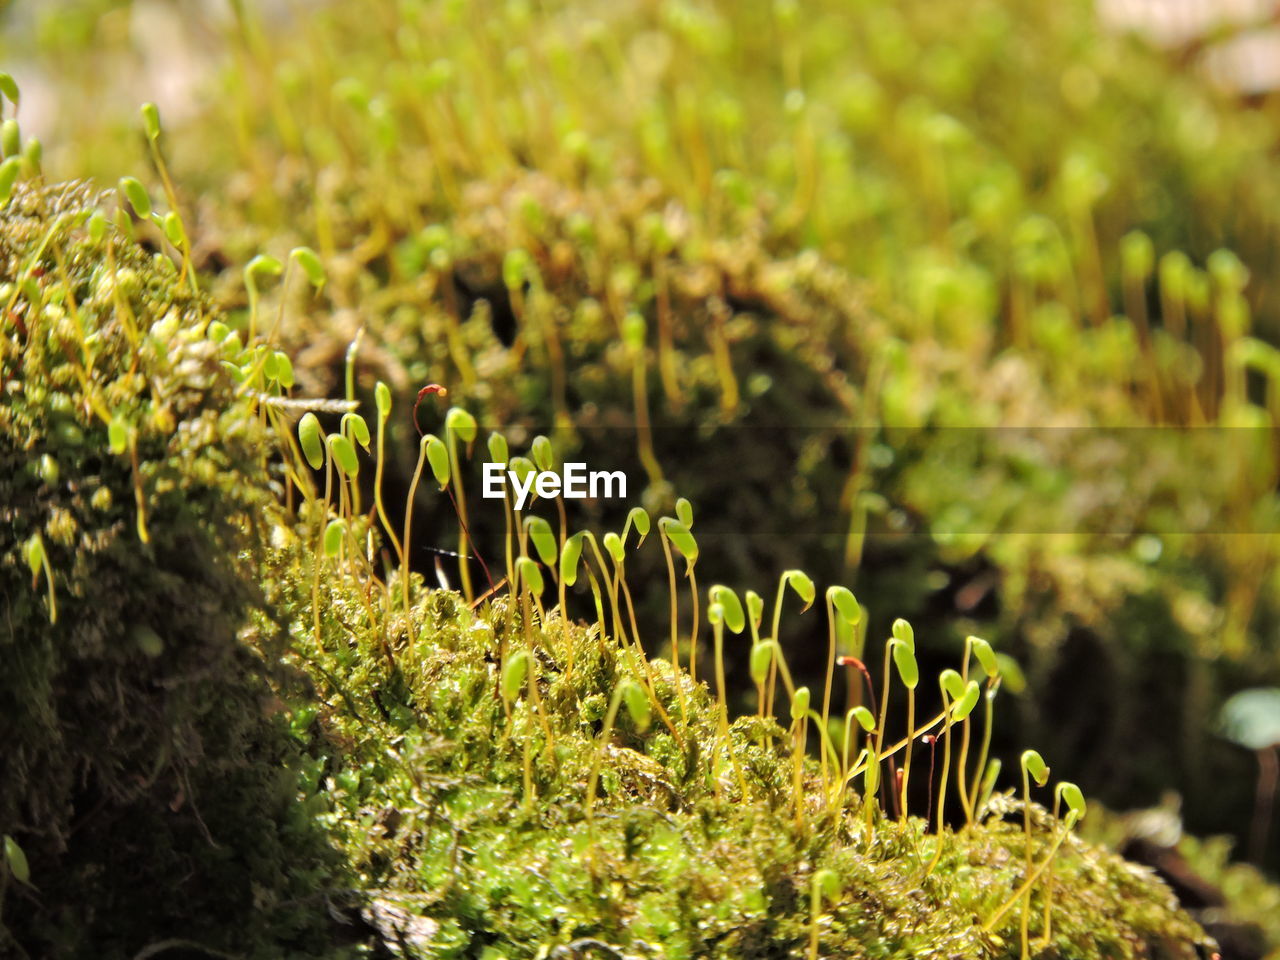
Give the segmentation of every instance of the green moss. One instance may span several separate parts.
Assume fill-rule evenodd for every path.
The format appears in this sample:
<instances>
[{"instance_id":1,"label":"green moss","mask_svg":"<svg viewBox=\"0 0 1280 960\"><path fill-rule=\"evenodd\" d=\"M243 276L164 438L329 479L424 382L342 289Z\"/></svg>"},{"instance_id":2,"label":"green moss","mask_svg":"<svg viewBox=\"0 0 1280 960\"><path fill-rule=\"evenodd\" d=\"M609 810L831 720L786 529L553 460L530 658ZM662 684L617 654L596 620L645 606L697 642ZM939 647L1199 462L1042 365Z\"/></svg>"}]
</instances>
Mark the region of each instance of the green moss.
<instances>
[{"instance_id":1,"label":"green moss","mask_svg":"<svg viewBox=\"0 0 1280 960\"><path fill-rule=\"evenodd\" d=\"M806 757L797 794L785 732L770 721L746 716L732 724L728 749L717 734L715 696L661 659L650 661L654 691L662 710L644 730L623 710L602 746L602 715L619 683L648 681L637 654L591 626L563 623L556 609L525 624L504 594L471 609L454 592L422 590L415 578L408 627L393 578L390 596L350 566L326 564L320 590L322 633L311 634L311 552L282 528L266 585L295 625L295 653L313 675L322 704L316 732L335 748L323 758L327 821L366 894L365 916L403 956L498 958L586 955L757 958L804 956L812 929L810 886L817 871L834 870L839 892L819 913L821 957L1019 957L1017 909L986 933L982 927L1025 877L1023 829L1001 818L1022 813L1019 801L997 794L982 825L944 834L940 865L927 872L936 839L917 815L900 822L877 813L868 834L859 797L849 792L838 809L825 803L818 762ZM1068 957L1193 958L1206 939L1151 873L1072 837L1053 867L1052 956ZM498 693L504 655L533 649L541 708L526 691L509 704ZM1058 827L1037 805L1032 857L1044 858ZM1030 931L1040 936L1045 886L1034 887ZM594 803L587 797L597 749L604 760Z\"/></svg>"},{"instance_id":2,"label":"green moss","mask_svg":"<svg viewBox=\"0 0 1280 960\"><path fill-rule=\"evenodd\" d=\"M261 250L311 243L331 268L330 298L281 330L312 393L335 387L347 342L366 324L359 380L382 376L405 398L426 381L444 382L491 423L549 430L573 418L586 455L617 457L616 427L634 423L631 357L616 342L629 311L648 320L644 367L660 471L732 531L765 523L827 535L818 571L892 599L891 610L933 617L940 649L980 625L1026 662L1033 692L1050 698L1069 649L1111 650L1112 703L1079 700L1078 728L1105 712L1109 738L1059 734L1029 699L1024 720L1079 762L1078 776L1136 802L1168 768L1200 770L1201 727L1230 671L1276 676L1276 561L1267 539L1229 535L1276 525L1270 458L1208 485L1178 464L1250 460L1230 442L1191 449L1158 426L1259 424L1260 410L1229 404L1223 346L1256 327L1274 337L1276 142L1275 104L1247 104L1208 83L1183 59L1100 23L1093 3L987 0L951 13L924 1L721 5L616 3L586 21L568 4L399 4L326 8L301 24L267 26L244 4L221 85L165 143L184 182L201 195L208 262L230 261L216 282L229 298L241 296L240 266ZM110 72L109 17L95 33L96 4L77 4L33 35L66 80L67 118L81 145L75 169L108 171L124 140L99 112L83 117L81 87ZM797 535L771 551L750 544L723 561L725 578L799 563L807 550ZM1198 821L1225 828L1249 805L1245 787L1231 805L1194 774L1182 783ZM532 265L523 318L516 320L502 268L516 250ZM1132 739L1160 754L1140 776L1118 776L1107 760ZM1246 271L1243 301L1208 262L1219 245L1238 249ZM1142 669L1153 646L1168 665L1167 702L1148 698ZM1075 428L1022 438L997 429L1013 421ZM657 335L664 282L671 301L670 348ZM1180 708L1182 736L1147 737ZM405 439L393 480L412 470L412 436ZM776 484L776 463L794 464L793 483ZM562 377L545 335L561 337ZM669 501L670 487L654 482L650 503ZM1127 457L1100 428L1122 429ZM716 359L721 329L731 373ZM1171 482L1148 485L1163 464Z\"/></svg>"},{"instance_id":3,"label":"green moss","mask_svg":"<svg viewBox=\"0 0 1280 960\"><path fill-rule=\"evenodd\" d=\"M304 901L328 863L323 840L295 808L296 761L281 718L272 716L269 643L256 650L237 640L255 596L250 581L253 518L270 496L259 454L264 435L250 405L236 394L206 333L212 305L188 292L168 258L149 254L112 225L95 241L87 221L115 201L78 184L27 184L0 211L0 383L0 581L5 607L0 622L0 736L5 760L0 792L0 834L13 835L29 859L32 889L0 880L0 953L22 956L132 956L152 942L177 937L231 950L273 943L264 957L307 941L324 921L317 904ZM50 567L34 584L24 549L38 536Z\"/></svg>"}]
</instances>

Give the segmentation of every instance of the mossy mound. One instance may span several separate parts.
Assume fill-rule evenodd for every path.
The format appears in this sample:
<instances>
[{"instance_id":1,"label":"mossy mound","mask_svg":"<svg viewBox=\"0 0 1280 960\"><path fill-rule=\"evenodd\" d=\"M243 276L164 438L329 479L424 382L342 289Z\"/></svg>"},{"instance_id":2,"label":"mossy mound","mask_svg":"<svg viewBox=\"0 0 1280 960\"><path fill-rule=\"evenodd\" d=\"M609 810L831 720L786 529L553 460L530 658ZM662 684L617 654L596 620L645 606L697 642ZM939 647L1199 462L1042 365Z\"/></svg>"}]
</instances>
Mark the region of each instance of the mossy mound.
<instances>
[{"instance_id":1,"label":"mossy mound","mask_svg":"<svg viewBox=\"0 0 1280 960\"><path fill-rule=\"evenodd\" d=\"M939 839L919 815L900 821L874 810L870 821L852 789L832 805L816 757L795 758L787 732L770 720L748 715L721 729L715 693L663 660L644 662L640 648L607 635L597 624L564 623L557 608L539 615L531 599L502 595L472 607L457 593L413 587L408 615L394 580L386 593L355 566L326 561L316 597L307 525L302 541L278 550L265 584L295 621L295 651L314 677L323 707L303 718L332 749L316 761L330 825L366 892L365 916L394 955L419 958L626 957L1019 957L1018 909L983 929L1026 876L1022 804L997 793L979 825L944 833L937 866L929 865ZM1197 958L1210 944L1153 874L1072 837L1054 862L1050 942L1037 955L1079 958ZM1061 828L1052 815L1034 806L1031 856L1039 864ZM1047 884L1034 887L1028 917L1033 943L1042 936ZM627 684L652 693L652 713L636 712L615 692ZM533 652L529 675L509 686L506 663L519 651ZM310 630L313 603L326 612L319 637Z\"/></svg>"},{"instance_id":2,"label":"mossy mound","mask_svg":"<svg viewBox=\"0 0 1280 960\"><path fill-rule=\"evenodd\" d=\"M206 331L213 310L165 255L151 255L102 215L117 206L82 184L47 186L28 181L0 211L0 382L0 582L4 599L0 633L0 742L4 743L0 798L0 829L26 853L29 886L3 872L0 952L7 956L133 956L150 944L171 938L276 957L323 929L323 910L305 900L331 862L322 838L295 806L298 773L282 718L273 715L270 660L237 639L253 602L251 525L270 495L261 458L265 435L250 404L237 394Z\"/></svg>"}]
</instances>

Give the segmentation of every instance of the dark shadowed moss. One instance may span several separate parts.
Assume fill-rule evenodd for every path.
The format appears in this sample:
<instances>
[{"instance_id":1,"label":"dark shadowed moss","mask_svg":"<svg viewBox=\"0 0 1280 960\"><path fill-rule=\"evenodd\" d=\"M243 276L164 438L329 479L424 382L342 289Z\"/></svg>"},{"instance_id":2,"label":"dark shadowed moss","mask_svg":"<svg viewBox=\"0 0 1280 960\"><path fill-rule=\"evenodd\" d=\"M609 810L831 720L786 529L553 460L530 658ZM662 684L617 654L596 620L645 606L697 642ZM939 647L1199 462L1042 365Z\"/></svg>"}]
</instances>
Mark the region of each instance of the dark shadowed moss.
<instances>
[{"instance_id":1,"label":"dark shadowed moss","mask_svg":"<svg viewBox=\"0 0 1280 960\"><path fill-rule=\"evenodd\" d=\"M117 204L82 185L21 185L0 214L0 571L0 834L11 835L30 861L30 887L0 870L0 956L130 958L149 945L174 938L270 958L314 942L325 916L310 896L332 860L320 834L295 803L298 773L282 716L274 715L269 645L257 651L237 640L254 597L249 576L254 515L271 498L261 460L263 432L249 403L236 396L207 330L211 304L190 292L167 256L150 255L113 225L91 218L99 206L110 214ZM34 582L28 563L34 542L42 543L49 565Z\"/></svg>"}]
</instances>

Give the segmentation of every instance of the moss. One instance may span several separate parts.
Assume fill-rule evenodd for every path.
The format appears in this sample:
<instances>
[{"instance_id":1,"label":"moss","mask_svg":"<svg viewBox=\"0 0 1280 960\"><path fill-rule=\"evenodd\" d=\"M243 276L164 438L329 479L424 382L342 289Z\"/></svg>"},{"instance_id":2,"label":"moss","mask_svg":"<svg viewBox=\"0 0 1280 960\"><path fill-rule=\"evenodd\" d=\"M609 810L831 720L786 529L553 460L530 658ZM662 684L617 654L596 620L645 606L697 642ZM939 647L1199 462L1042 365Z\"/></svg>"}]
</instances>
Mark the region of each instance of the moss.
<instances>
[{"instance_id":1,"label":"moss","mask_svg":"<svg viewBox=\"0 0 1280 960\"><path fill-rule=\"evenodd\" d=\"M359 377L384 376L405 397L427 380L446 383L491 422L548 430L557 424L557 375L543 339L549 317L563 339L567 408L588 454L619 449L611 430L632 425L631 365L618 340L621 318L634 309L650 321L645 364L660 469L730 532L761 524L826 536L821 570L893 599L890 609L935 620L939 649L980 625L1028 663L1033 692L1049 698L1068 652L1082 645L1117 653L1106 674L1121 708L1081 698L1075 728L1106 712L1111 738L1063 737L1081 779L1135 803L1164 769L1199 770L1200 722L1234 672L1276 676L1274 557L1265 540L1230 534L1274 527L1277 513L1269 467L1205 488L1178 463L1247 460L1233 444L1190 449L1150 426L1195 423L1193 395L1208 422L1233 428L1259 411L1227 409L1222 344L1256 326L1274 337L1275 122L1274 103L1244 104L1188 69L1200 48L1175 56L1100 24L1093 3L990 0L953 14L928 3L788 4L615 3L584 23L563 4L503 4L477 17L452 4L323 9L303 26L257 22L249 4L230 43L239 52L190 125L165 139L181 178L201 195L203 248L227 297L241 296L240 266L261 249L312 243L330 266L332 297L283 331L312 386L331 387L354 329L367 325ZM89 3L35 34L61 75L96 85L112 53ZM1250 803L1243 786L1231 804L1194 774L1183 782L1198 821L1225 829ZM771 552L752 542L723 562L727 578L800 562L798 534ZM502 274L506 254L520 250L536 268L519 320ZM1108 761L1127 737L1162 754L1146 774L1120 777ZM1217 245L1236 247L1247 269L1242 302L1207 261ZM1170 700L1150 701L1142 684L1145 645L1160 647ZM106 169L123 139L116 130L74 159L79 169ZM742 404L728 404L713 338L721 320ZM656 320L664 278L672 298L672 348L657 349ZM1136 272L1127 253L1133 229L1151 233L1151 264ZM998 430L1008 422L1074 427L1027 438ZM1182 737L1148 736L1182 702ZM1147 363L1165 385L1157 403L1134 373ZM1029 699L1025 718L1045 740L1059 736ZM106 123L65 110L80 138ZM1163 278L1181 248L1189 253L1178 283ZM774 484L777 462L795 463L793 483ZM401 451L400 479L412 468L412 437ZM1116 426L1133 456L1114 457Z\"/></svg>"},{"instance_id":2,"label":"moss","mask_svg":"<svg viewBox=\"0 0 1280 960\"><path fill-rule=\"evenodd\" d=\"M266 586L294 623L295 652L314 677L323 707L316 719L321 740L335 746L323 758L327 821L366 893L365 915L398 956L475 958L573 956L776 958L805 955L812 928L810 889L817 871L835 870L839 893L819 911L821 957L1018 957L1017 910L986 933L982 925L1023 880L1024 845L1018 800L997 794L982 825L944 834L940 865L926 876L935 838L918 815L900 822L877 813L868 834L859 797L849 792L838 809L824 804L820 765L808 756L797 793L785 732L771 721L743 716L732 725L728 749L718 735L714 695L659 658L648 664L594 626L562 622L557 609L525 621L505 594L471 608L457 594L414 586L409 621L396 591L378 601L379 587L347 565L325 564L319 601L327 616L318 637L311 633L311 554L302 541L280 541ZM1208 941L1152 873L1072 837L1055 864L1051 957L1193 958ZM602 714L619 684L651 677L660 711L644 729L624 709L602 744ZM505 652L527 648L537 663L539 708L528 690L509 703L498 692ZM1057 822L1037 805L1032 856L1038 862L1047 853ZM1031 933L1039 936L1045 887L1037 885L1032 896ZM588 794L597 749L603 761L594 804Z\"/></svg>"},{"instance_id":3,"label":"moss","mask_svg":"<svg viewBox=\"0 0 1280 960\"><path fill-rule=\"evenodd\" d=\"M5 603L0 631L0 743L4 743L4 774L0 787L0 833L14 836L30 862L32 890L9 881L1 887L0 952L22 956L132 956L154 941L177 937L229 949L305 944L324 923L318 905L304 903L330 862L321 836L295 810L296 759L281 718L273 715L268 644L257 651L237 639L256 596L250 586L252 519L270 496L259 453L264 435L248 402L237 397L205 329L213 313L209 300L191 294L166 256L149 254L111 225L95 240L88 218L115 205L85 185L26 183L0 212L0 289L5 306L0 339L0 582ZM39 536L50 568L33 584L25 548ZM108 436L111 424L125 432L116 450Z\"/></svg>"}]
</instances>

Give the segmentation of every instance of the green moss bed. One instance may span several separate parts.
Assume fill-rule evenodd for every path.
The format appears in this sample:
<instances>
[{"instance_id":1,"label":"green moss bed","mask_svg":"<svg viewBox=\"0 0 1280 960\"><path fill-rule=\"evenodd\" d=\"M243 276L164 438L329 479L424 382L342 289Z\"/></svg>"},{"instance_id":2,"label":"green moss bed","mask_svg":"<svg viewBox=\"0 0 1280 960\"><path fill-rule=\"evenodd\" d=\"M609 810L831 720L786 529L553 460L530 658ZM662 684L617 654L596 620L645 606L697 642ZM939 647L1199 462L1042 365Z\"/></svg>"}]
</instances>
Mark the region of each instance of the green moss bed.
<instances>
[{"instance_id":1,"label":"green moss bed","mask_svg":"<svg viewBox=\"0 0 1280 960\"><path fill-rule=\"evenodd\" d=\"M1020 957L1023 916L1032 950L1041 957L1204 957L1213 946L1154 875L1072 835L1060 816L999 785L972 826L939 829L915 807L903 818L860 795L865 775L835 795L811 728L807 750L796 751L798 722L720 714L710 655L713 630L701 624L701 680L691 678L687 642L680 668L653 656L661 639L638 634L611 599L627 577L590 550L581 562L608 603L575 588L568 622L554 603L556 563L536 536L510 539L521 584L469 599L396 569L373 508L357 514L339 473L311 475L293 418L310 404L337 437L361 435L326 404L283 397L293 372L268 349L242 340L195 284L184 258L144 252L117 203L81 185L45 185L30 177L17 185L0 222L3 503L0 566L4 587L0 818L7 860L0 884L0 952L21 957L285 956L528 957ZM665 522L681 568L697 555L687 503ZM889 713L890 741L905 731L901 682ZM1054 849L1052 868L1032 878L1024 905L1005 906ZM429 487L443 445L423 439ZM424 494L422 510L452 512L448 497ZM659 578L623 594L667 596ZM476 429L459 413L450 422L462 441ZM691 631L688 605L677 607L681 638ZM381 451L358 455L366 479ZM682 599L690 576L671 574ZM916 745L916 779L928 752Z\"/></svg>"}]
</instances>

